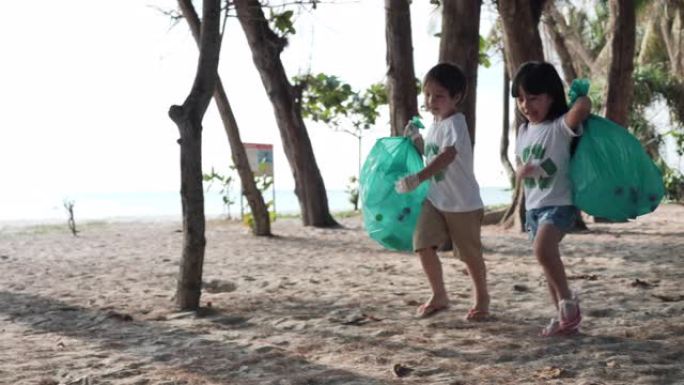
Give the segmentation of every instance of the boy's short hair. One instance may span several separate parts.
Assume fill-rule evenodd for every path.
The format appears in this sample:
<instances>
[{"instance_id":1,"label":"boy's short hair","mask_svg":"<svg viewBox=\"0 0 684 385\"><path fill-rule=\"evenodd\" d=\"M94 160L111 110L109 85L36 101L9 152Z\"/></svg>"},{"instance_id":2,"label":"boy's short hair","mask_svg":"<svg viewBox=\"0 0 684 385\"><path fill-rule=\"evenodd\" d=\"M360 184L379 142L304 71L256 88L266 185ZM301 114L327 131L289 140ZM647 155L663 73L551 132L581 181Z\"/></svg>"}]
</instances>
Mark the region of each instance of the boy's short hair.
<instances>
[{"instance_id":1,"label":"boy's short hair","mask_svg":"<svg viewBox=\"0 0 684 385\"><path fill-rule=\"evenodd\" d=\"M436 65L429 70L425 76L423 82L424 84L430 81L434 81L448 90L450 97L453 97L459 94L465 94L467 86L467 81L463 71L458 65L451 63L444 62Z\"/></svg>"}]
</instances>

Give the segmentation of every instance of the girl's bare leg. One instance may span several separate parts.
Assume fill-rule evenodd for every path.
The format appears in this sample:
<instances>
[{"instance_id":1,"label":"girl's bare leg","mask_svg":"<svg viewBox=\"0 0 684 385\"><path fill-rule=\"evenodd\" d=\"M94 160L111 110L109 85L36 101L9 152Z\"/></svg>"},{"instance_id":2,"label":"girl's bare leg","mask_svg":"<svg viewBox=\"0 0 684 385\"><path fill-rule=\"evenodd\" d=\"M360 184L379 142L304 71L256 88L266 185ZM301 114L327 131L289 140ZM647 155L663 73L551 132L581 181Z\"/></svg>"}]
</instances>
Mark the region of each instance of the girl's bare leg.
<instances>
[{"instance_id":1,"label":"girl's bare leg","mask_svg":"<svg viewBox=\"0 0 684 385\"><path fill-rule=\"evenodd\" d=\"M534 243L534 253L543 270L546 277L550 292L551 298L557 308L559 300L567 299L571 299L572 295L569 289L563 262L560 257L559 244L563 236L562 232L555 226L550 224L545 224L539 227Z\"/></svg>"},{"instance_id":2,"label":"girl's bare leg","mask_svg":"<svg viewBox=\"0 0 684 385\"><path fill-rule=\"evenodd\" d=\"M558 295L554 287L548 279L547 280L547 287L549 291L551 299L553 303L557 310L558 310L558 304L559 300Z\"/></svg>"}]
</instances>

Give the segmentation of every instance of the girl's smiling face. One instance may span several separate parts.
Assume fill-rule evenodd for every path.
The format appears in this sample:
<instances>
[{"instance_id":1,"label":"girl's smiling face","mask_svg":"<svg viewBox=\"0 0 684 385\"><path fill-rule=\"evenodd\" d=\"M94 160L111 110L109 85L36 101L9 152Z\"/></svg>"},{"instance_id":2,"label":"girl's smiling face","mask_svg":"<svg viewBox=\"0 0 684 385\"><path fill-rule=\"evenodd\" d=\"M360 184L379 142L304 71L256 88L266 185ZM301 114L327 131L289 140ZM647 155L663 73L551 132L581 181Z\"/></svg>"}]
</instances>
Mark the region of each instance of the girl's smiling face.
<instances>
[{"instance_id":1,"label":"girl's smiling face","mask_svg":"<svg viewBox=\"0 0 684 385\"><path fill-rule=\"evenodd\" d=\"M452 115L456 112L456 107L460 101L461 95L450 96L448 90L437 82L430 80L425 83L423 88L424 98L424 102L426 109L432 113L438 120L442 120Z\"/></svg>"},{"instance_id":2,"label":"girl's smiling face","mask_svg":"<svg viewBox=\"0 0 684 385\"><path fill-rule=\"evenodd\" d=\"M524 89L520 88L516 100L519 109L530 123L540 123L545 121L553 102L552 98L547 93L537 94L527 94Z\"/></svg>"}]
</instances>

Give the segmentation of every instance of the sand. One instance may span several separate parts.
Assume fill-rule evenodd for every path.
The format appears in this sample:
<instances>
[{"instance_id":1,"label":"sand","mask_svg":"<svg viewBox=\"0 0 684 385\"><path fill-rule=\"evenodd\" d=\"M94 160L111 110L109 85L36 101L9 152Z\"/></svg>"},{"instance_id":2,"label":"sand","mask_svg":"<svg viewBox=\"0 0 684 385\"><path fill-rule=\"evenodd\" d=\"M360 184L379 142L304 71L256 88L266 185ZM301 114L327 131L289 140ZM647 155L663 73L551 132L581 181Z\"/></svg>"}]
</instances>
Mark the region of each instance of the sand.
<instances>
[{"instance_id":1,"label":"sand","mask_svg":"<svg viewBox=\"0 0 684 385\"><path fill-rule=\"evenodd\" d=\"M303 227L297 219L281 219L273 224L274 238L253 238L241 223L225 221L208 222L201 312L177 312L173 300L182 240L179 221L104 222L81 225L81 234L74 238L65 226L4 226L0 231L0 384L271 384L275 385L356 384L684 384L684 205L663 205L655 212L625 224L589 224L591 232L569 234L560 247L573 288L579 292L585 319L581 334L572 337L544 338L537 335L554 312L547 298L544 280L524 234L494 226L483 227L483 241L489 273L493 320L476 324L462 320L470 304L470 282L460 261L444 253L445 277L452 302L449 310L423 320L414 316L415 308L430 295L416 256L383 250L364 234L360 217L340 219L346 228L334 230Z\"/></svg>"}]
</instances>

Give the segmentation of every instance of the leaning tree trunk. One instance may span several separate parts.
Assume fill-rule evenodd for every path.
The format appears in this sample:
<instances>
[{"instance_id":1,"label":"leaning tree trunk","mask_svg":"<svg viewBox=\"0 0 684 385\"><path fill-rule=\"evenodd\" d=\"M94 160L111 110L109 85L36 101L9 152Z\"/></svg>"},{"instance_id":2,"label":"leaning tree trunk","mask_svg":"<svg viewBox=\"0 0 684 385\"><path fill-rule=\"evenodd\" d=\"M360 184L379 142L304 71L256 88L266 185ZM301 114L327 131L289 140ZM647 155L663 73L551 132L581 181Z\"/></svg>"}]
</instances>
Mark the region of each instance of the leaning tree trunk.
<instances>
[{"instance_id":1,"label":"leaning tree trunk","mask_svg":"<svg viewBox=\"0 0 684 385\"><path fill-rule=\"evenodd\" d=\"M681 0L662 0L656 5L665 10L660 22L659 27L664 45L669 59L671 71L674 76L680 79L684 78L684 5Z\"/></svg>"},{"instance_id":2,"label":"leaning tree trunk","mask_svg":"<svg viewBox=\"0 0 684 385\"><path fill-rule=\"evenodd\" d=\"M467 81L467 88L465 98L462 105L471 140L471 146L475 144L476 122L476 98L480 40L479 29L480 24L481 0L442 0L442 28L440 40L440 61L447 61L459 65L464 71Z\"/></svg>"},{"instance_id":3,"label":"leaning tree trunk","mask_svg":"<svg viewBox=\"0 0 684 385\"><path fill-rule=\"evenodd\" d=\"M543 49L538 29L538 25L545 0L532 1L524 0L498 0L498 8L502 23L503 29L504 50L510 76L514 74L519 66L525 62L534 60L539 61L544 60ZM518 223L520 230L524 232L524 195L521 183L516 183L511 204L501 220L504 227L511 227ZM515 122L516 134L523 120L516 107L516 117Z\"/></svg>"},{"instance_id":4,"label":"leaning tree trunk","mask_svg":"<svg viewBox=\"0 0 684 385\"><path fill-rule=\"evenodd\" d=\"M505 52L504 54L504 65L503 98L503 113L502 132L500 144L500 161L509 179L510 186L513 190L515 187L515 171L508 157L509 144L510 122L510 77L506 65Z\"/></svg>"},{"instance_id":5,"label":"leaning tree trunk","mask_svg":"<svg viewBox=\"0 0 684 385\"><path fill-rule=\"evenodd\" d=\"M612 34L610 68L608 74L606 96L606 117L625 127L628 125L629 113L633 92L632 72L634 68L633 63L634 59L636 26L635 7L633 0L610 0L610 23Z\"/></svg>"},{"instance_id":6,"label":"leaning tree trunk","mask_svg":"<svg viewBox=\"0 0 684 385\"><path fill-rule=\"evenodd\" d=\"M417 93L413 58L412 35L410 15L409 0L385 0L386 20L387 68L387 80L389 100L391 135L398 136L403 134L403 128L412 117L418 114Z\"/></svg>"},{"instance_id":7,"label":"leaning tree trunk","mask_svg":"<svg viewBox=\"0 0 684 385\"><path fill-rule=\"evenodd\" d=\"M645 25L641 24L643 31L638 52L637 62L638 66L644 66L657 60L656 57L662 54L663 46L664 43L660 33L664 11L664 9L659 2L651 2L645 10L649 15L648 19L644 21Z\"/></svg>"},{"instance_id":8,"label":"leaning tree trunk","mask_svg":"<svg viewBox=\"0 0 684 385\"><path fill-rule=\"evenodd\" d=\"M254 62L275 112L276 121L282 138L284 149L292 170L295 183L295 190L301 209L302 219L304 226L333 227L339 226L329 212L328 202L324 183L316 162L310 140L302 117L297 94L288 79L279 56L286 44L286 40L276 35L270 28L258 0L234 0L238 18L247 38Z\"/></svg>"},{"instance_id":9,"label":"leaning tree trunk","mask_svg":"<svg viewBox=\"0 0 684 385\"><path fill-rule=\"evenodd\" d=\"M238 127L220 77L217 76L217 85L214 94L214 98L227 135L231 151L231 156L239 175L241 182L243 194L247 200L254 219L254 223L252 229L253 234L259 236L270 236L271 232L269 212L262 195L256 184L253 173L250 167L246 152L242 143ZM184 17L190 28L193 36L199 47L201 23L191 3L189 9L184 13Z\"/></svg>"},{"instance_id":10,"label":"leaning tree trunk","mask_svg":"<svg viewBox=\"0 0 684 385\"><path fill-rule=\"evenodd\" d=\"M555 1L549 1L544 8L544 22L547 26L547 30L551 35L559 55L564 55L558 47L557 36L562 38L562 43L568 52L570 60L572 64L572 70L577 72L577 76L584 77L590 74L599 74L596 68L598 62L589 49L584 44L578 32L569 26L561 13L556 6ZM564 61L568 59L561 57L564 73L567 65L570 72L570 66ZM566 72L565 80L569 77Z\"/></svg>"},{"instance_id":11,"label":"leaning tree trunk","mask_svg":"<svg viewBox=\"0 0 684 385\"><path fill-rule=\"evenodd\" d=\"M569 50L565 37L560 31L558 26L554 18L547 14L542 20L546 27L545 30L553 43L556 52L560 60L566 84L570 85L572 81L578 77L575 68L573 57ZM548 10L554 6L552 0L546 8L546 13L550 13Z\"/></svg>"},{"instance_id":12,"label":"leaning tree trunk","mask_svg":"<svg viewBox=\"0 0 684 385\"><path fill-rule=\"evenodd\" d=\"M203 19L199 42L200 51L196 76L190 93L182 105L172 105L169 110L169 116L179 128L180 136L181 195L183 218L183 246L176 295L176 303L180 309L198 309L201 291L203 261L206 242L201 150L202 134L202 119L205 113L216 85L220 48L220 0L204 0L203 5ZM191 0L178 0L179 5L185 16L192 5Z\"/></svg>"}]
</instances>

